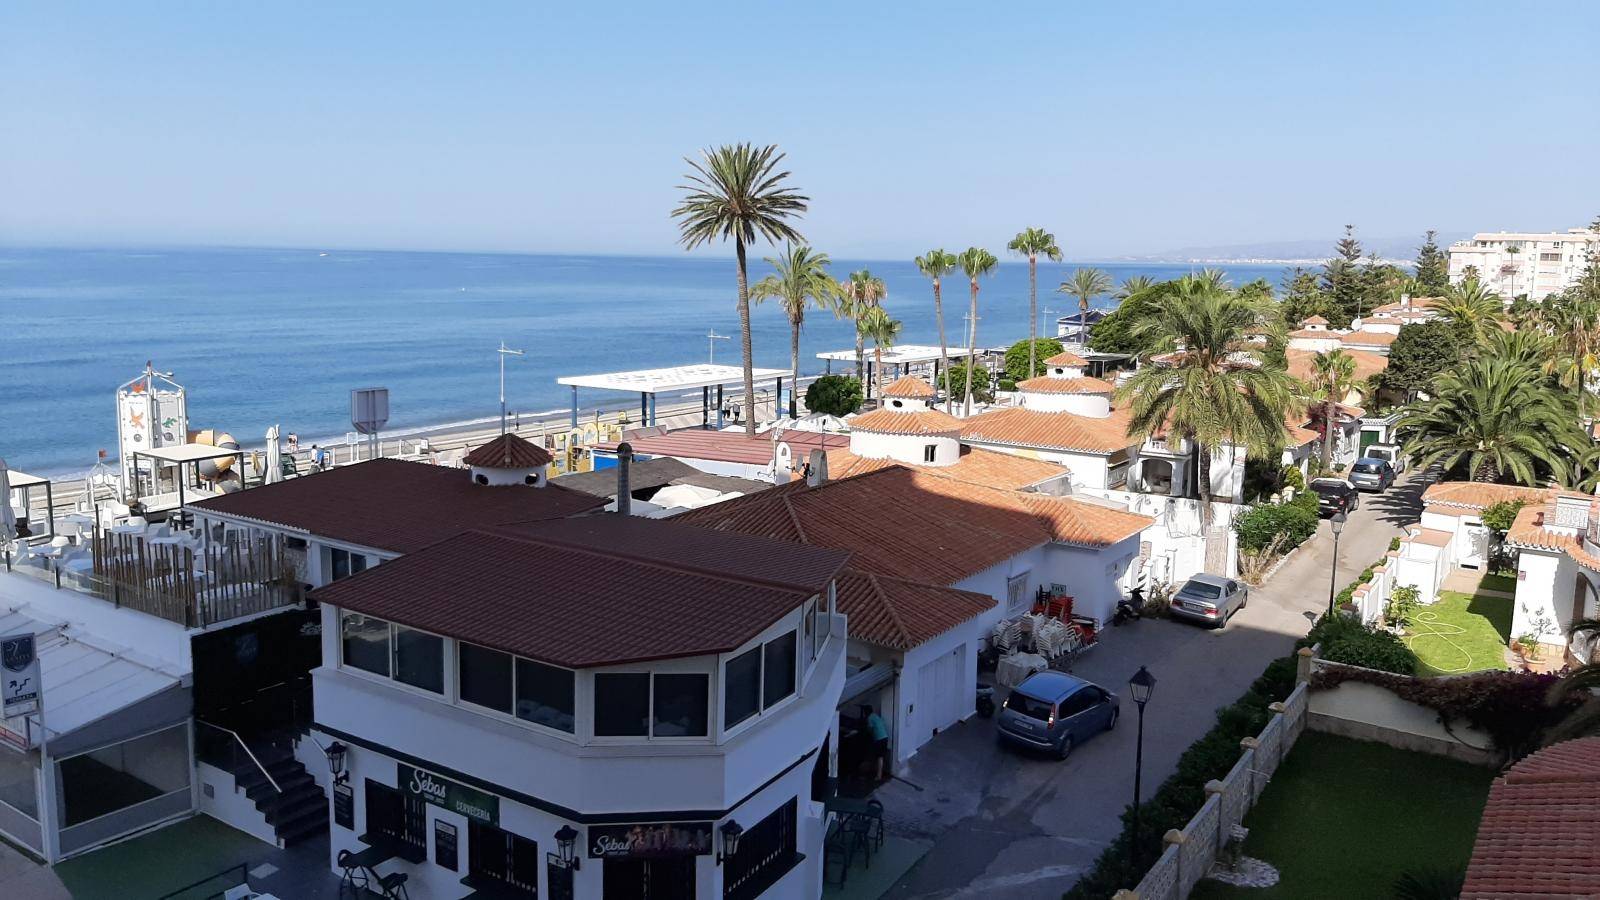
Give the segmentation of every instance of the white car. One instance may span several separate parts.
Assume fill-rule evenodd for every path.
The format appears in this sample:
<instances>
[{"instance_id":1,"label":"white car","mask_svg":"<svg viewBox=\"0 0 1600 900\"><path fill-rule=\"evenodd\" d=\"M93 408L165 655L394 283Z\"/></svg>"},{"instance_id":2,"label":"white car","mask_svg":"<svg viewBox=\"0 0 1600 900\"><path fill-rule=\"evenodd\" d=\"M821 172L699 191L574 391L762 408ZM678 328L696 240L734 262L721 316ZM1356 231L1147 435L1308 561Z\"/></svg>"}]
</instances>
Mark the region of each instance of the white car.
<instances>
[{"instance_id":1,"label":"white car","mask_svg":"<svg viewBox=\"0 0 1600 900\"><path fill-rule=\"evenodd\" d=\"M1363 457L1379 459L1388 462L1396 475L1406 471L1406 458L1400 447L1394 444L1372 444L1363 450Z\"/></svg>"}]
</instances>

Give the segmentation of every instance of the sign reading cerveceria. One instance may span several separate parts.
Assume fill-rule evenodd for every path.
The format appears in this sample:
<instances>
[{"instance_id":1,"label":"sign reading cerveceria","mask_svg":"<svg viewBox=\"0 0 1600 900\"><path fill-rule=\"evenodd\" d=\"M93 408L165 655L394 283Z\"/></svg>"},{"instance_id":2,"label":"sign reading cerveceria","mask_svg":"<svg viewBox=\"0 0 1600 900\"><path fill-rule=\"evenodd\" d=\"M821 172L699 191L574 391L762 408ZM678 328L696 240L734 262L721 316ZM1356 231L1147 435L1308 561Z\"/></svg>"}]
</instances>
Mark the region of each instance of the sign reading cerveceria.
<instances>
[{"instance_id":1,"label":"sign reading cerveceria","mask_svg":"<svg viewBox=\"0 0 1600 900\"><path fill-rule=\"evenodd\" d=\"M588 826L589 856L593 858L659 858L710 854L712 847L712 823L708 822L667 823Z\"/></svg>"},{"instance_id":2,"label":"sign reading cerveceria","mask_svg":"<svg viewBox=\"0 0 1600 900\"><path fill-rule=\"evenodd\" d=\"M498 823L498 797L401 763L398 768L399 789L408 794L421 797L425 801L483 823L494 825Z\"/></svg>"}]
</instances>

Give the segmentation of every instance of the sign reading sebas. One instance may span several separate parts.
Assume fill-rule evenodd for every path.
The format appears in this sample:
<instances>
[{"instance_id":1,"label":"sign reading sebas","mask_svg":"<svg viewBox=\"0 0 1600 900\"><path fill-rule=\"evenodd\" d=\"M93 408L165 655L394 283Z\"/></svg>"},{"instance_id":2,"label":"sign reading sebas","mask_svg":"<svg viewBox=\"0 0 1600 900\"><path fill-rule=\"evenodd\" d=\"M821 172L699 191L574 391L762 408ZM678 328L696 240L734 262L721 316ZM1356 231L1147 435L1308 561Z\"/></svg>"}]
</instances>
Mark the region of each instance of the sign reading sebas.
<instances>
[{"instance_id":1,"label":"sign reading sebas","mask_svg":"<svg viewBox=\"0 0 1600 900\"><path fill-rule=\"evenodd\" d=\"M498 823L498 797L401 763L398 767L399 789L408 795L421 797L425 801L482 823L493 825Z\"/></svg>"},{"instance_id":2,"label":"sign reading sebas","mask_svg":"<svg viewBox=\"0 0 1600 900\"><path fill-rule=\"evenodd\" d=\"M712 822L684 822L680 823L667 823L588 826L589 856L593 858L660 858L705 855L712 853Z\"/></svg>"}]
</instances>

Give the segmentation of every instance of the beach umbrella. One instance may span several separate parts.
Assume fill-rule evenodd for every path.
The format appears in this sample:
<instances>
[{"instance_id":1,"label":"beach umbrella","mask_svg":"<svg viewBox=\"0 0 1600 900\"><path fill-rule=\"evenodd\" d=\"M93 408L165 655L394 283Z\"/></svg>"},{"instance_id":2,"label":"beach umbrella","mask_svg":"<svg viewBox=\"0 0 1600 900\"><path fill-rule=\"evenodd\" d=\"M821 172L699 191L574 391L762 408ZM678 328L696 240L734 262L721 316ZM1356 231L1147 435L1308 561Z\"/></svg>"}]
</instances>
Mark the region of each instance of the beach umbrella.
<instances>
[{"instance_id":1,"label":"beach umbrella","mask_svg":"<svg viewBox=\"0 0 1600 900\"><path fill-rule=\"evenodd\" d=\"M0 543L8 543L16 537L16 521L10 498L10 481L8 468L4 460L0 458Z\"/></svg>"},{"instance_id":2,"label":"beach umbrella","mask_svg":"<svg viewBox=\"0 0 1600 900\"><path fill-rule=\"evenodd\" d=\"M266 431L266 445L264 483L271 484L283 480L281 464L281 449L279 443L280 429L279 425L273 425Z\"/></svg>"}]
</instances>

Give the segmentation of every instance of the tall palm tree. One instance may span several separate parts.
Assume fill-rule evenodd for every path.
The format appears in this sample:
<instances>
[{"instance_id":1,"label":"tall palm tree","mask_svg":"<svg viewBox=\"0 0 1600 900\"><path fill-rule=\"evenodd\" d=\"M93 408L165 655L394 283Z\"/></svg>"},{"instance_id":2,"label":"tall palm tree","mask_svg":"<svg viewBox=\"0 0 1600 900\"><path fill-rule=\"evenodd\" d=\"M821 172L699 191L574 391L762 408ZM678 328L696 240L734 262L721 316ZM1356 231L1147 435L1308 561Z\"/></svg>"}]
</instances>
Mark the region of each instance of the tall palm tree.
<instances>
[{"instance_id":1,"label":"tall palm tree","mask_svg":"<svg viewBox=\"0 0 1600 900\"><path fill-rule=\"evenodd\" d=\"M1572 462L1591 442L1579 425L1574 397L1555 389L1533 368L1519 359L1487 355L1468 358L1462 364L1439 375L1429 390L1432 399L1417 402L1403 410L1398 426L1403 442L1422 468L1439 462L1447 471L1464 465L1471 480L1480 482L1512 482L1532 486L1547 484L1552 478L1566 483L1572 474Z\"/></svg>"},{"instance_id":2,"label":"tall palm tree","mask_svg":"<svg viewBox=\"0 0 1600 900\"><path fill-rule=\"evenodd\" d=\"M1183 348L1162 365L1144 365L1118 391L1118 402L1129 405L1129 433L1139 437L1171 432L1185 439L1195 450L1195 479L1205 526L1209 531L1211 517L1211 456L1226 443L1245 448L1247 453L1264 454L1281 449L1285 438L1284 416L1294 403L1295 381L1282 369L1270 363L1263 350L1249 343L1248 336L1267 325L1271 315L1266 303L1217 288L1208 279L1191 279L1154 298L1147 316L1131 328L1135 338L1152 353Z\"/></svg>"},{"instance_id":3,"label":"tall palm tree","mask_svg":"<svg viewBox=\"0 0 1600 900\"><path fill-rule=\"evenodd\" d=\"M1322 464L1324 471L1331 468L1338 406L1354 386L1356 366L1355 359L1342 349L1337 348L1326 352L1317 352L1312 360L1313 372L1308 385L1310 389L1308 399L1321 403L1323 431L1322 450Z\"/></svg>"},{"instance_id":4,"label":"tall palm tree","mask_svg":"<svg viewBox=\"0 0 1600 900\"><path fill-rule=\"evenodd\" d=\"M942 373L945 399L945 411L949 414L951 406L951 396L948 353L942 308L941 286L943 277L955 269L958 264L958 257L941 249L933 249L915 259L916 266L923 275L931 279L940 347L940 369Z\"/></svg>"},{"instance_id":5,"label":"tall palm tree","mask_svg":"<svg viewBox=\"0 0 1600 900\"><path fill-rule=\"evenodd\" d=\"M881 395L884 379L882 357L882 352L885 347L892 347L899 335L903 325L899 320L893 319L882 306L874 306L866 312L857 325L858 336L872 340L874 347L876 394Z\"/></svg>"},{"instance_id":6,"label":"tall palm tree","mask_svg":"<svg viewBox=\"0 0 1600 900\"><path fill-rule=\"evenodd\" d=\"M1587 403L1587 386L1596 370L1600 368L1600 297L1576 288L1549 295L1539 308L1539 328L1555 337L1559 362L1552 360L1548 370L1559 372L1562 385L1575 393L1581 406Z\"/></svg>"},{"instance_id":7,"label":"tall palm tree","mask_svg":"<svg viewBox=\"0 0 1600 900\"><path fill-rule=\"evenodd\" d=\"M1037 259L1042 254L1052 261L1057 262L1062 261L1063 255L1053 235L1039 228L1028 227L1016 235L1008 245L1010 251L1027 257L1029 264L1030 296L1029 317L1029 379L1036 375L1037 318Z\"/></svg>"},{"instance_id":8,"label":"tall palm tree","mask_svg":"<svg viewBox=\"0 0 1600 900\"><path fill-rule=\"evenodd\" d=\"M970 247L959 255L959 263L970 284L970 319L968 355L965 378L963 415L971 415L973 401L972 384L976 357L978 314L979 278L991 275L999 264L997 258L987 250L976 247Z\"/></svg>"},{"instance_id":9,"label":"tall palm tree","mask_svg":"<svg viewBox=\"0 0 1600 900\"><path fill-rule=\"evenodd\" d=\"M1158 283L1155 279L1144 275L1132 275L1125 279L1114 295L1115 299L1122 301L1153 287Z\"/></svg>"},{"instance_id":10,"label":"tall palm tree","mask_svg":"<svg viewBox=\"0 0 1600 900\"><path fill-rule=\"evenodd\" d=\"M1499 295L1487 290L1477 279L1469 278L1447 290L1438 311L1443 315L1468 327L1478 343L1485 343L1492 332L1501 330L1499 324L1505 317L1505 306Z\"/></svg>"},{"instance_id":11,"label":"tall palm tree","mask_svg":"<svg viewBox=\"0 0 1600 900\"><path fill-rule=\"evenodd\" d=\"M864 340L859 325L871 309L878 307L887 296L887 288L882 279L875 277L866 268L849 274L847 279L840 283L833 307L836 317L850 320L855 327L856 376L870 396L870 385L864 371Z\"/></svg>"},{"instance_id":12,"label":"tall palm tree","mask_svg":"<svg viewBox=\"0 0 1600 900\"><path fill-rule=\"evenodd\" d=\"M1094 297L1110 292L1113 288L1113 282L1107 274L1096 268L1078 268L1060 284L1056 291L1077 297L1079 301L1079 338L1086 345L1088 340L1085 335L1086 317L1090 302Z\"/></svg>"},{"instance_id":13,"label":"tall palm tree","mask_svg":"<svg viewBox=\"0 0 1600 900\"><path fill-rule=\"evenodd\" d=\"M764 260L775 269L775 274L769 275L751 287L751 297L759 303L768 299L779 299L791 326L791 388L789 404L789 416L798 417L799 344L807 307L827 308L835 295L837 284L825 269L832 263L827 254L816 252L804 245L789 244L784 255L778 258L768 257Z\"/></svg>"},{"instance_id":14,"label":"tall palm tree","mask_svg":"<svg viewBox=\"0 0 1600 900\"><path fill-rule=\"evenodd\" d=\"M684 159L691 168L681 189L686 195L670 215L679 220L680 241L687 251L718 240L732 239L736 249L738 309L740 319L746 434L755 435L755 396L746 249L759 237L773 244L784 242L801 243L804 239L788 220L807 211L809 198L784 184L791 174L779 167L785 157L774 145L757 147L747 142L703 150L701 160Z\"/></svg>"}]
</instances>

